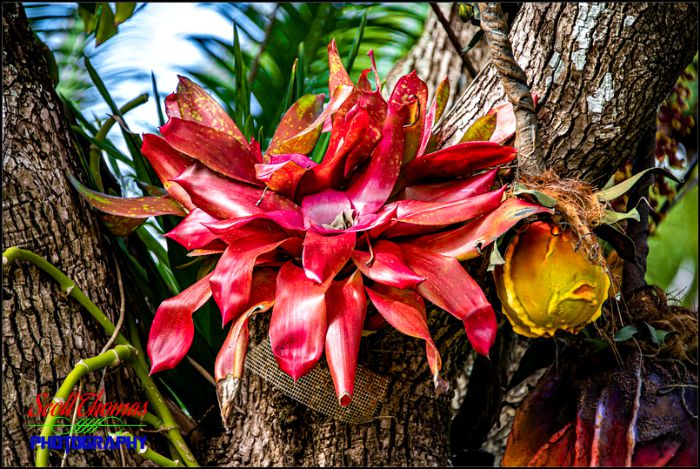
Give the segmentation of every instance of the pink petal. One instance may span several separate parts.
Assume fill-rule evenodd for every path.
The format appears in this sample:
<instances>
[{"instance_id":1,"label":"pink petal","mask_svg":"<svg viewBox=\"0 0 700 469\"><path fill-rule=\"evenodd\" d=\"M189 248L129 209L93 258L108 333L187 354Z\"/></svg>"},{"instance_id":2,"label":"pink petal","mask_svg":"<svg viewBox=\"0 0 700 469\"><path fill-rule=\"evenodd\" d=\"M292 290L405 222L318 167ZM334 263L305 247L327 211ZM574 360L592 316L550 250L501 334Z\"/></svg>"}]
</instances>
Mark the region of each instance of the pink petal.
<instances>
[{"instance_id":1,"label":"pink petal","mask_svg":"<svg viewBox=\"0 0 700 469\"><path fill-rule=\"evenodd\" d=\"M417 158L406 164L403 168L406 184L424 178L449 178L465 176L479 170L510 162L515 158L517 152L514 148L491 142L464 142Z\"/></svg>"},{"instance_id":2,"label":"pink petal","mask_svg":"<svg viewBox=\"0 0 700 469\"><path fill-rule=\"evenodd\" d=\"M357 366L361 335L366 314L367 304L363 287L362 276L358 270L344 281L333 281L326 293L326 303L333 306L327 310L328 318L328 327L325 344L326 356L340 405L344 407L350 404L354 389L355 374Z\"/></svg>"},{"instance_id":3,"label":"pink petal","mask_svg":"<svg viewBox=\"0 0 700 469\"><path fill-rule=\"evenodd\" d=\"M164 235L184 246L188 250L203 248L219 238L203 225L218 221L218 219L210 215L199 208L195 208L174 228L169 232Z\"/></svg>"},{"instance_id":4,"label":"pink petal","mask_svg":"<svg viewBox=\"0 0 700 469\"><path fill-rule=\"evenodd\" d=\"M175 118L170 118L167 123L160 128L161 134L172 147L199 161L216 172L237 180L254 184L259 184L255 175L255 169L256 159L249 149L232 136L210 127L191 121Z\"/></svg>"},{"instance_id":5,"label":"pink petal","mask_svg":"<svg viewBox=\"0 0 700 469\"><path fill-rule=\"evenodd\" d=\"M403 194L398 198L409 200L417 200L429 202L447 202L461 200L477 195L482 194L490 189L494 184L499 169L492 169L481 174L470 178L438 183L409 186L405 188Z\"/></svg>"},{"instance_id":6,"label":"pink petal","mask_svg":"<svg viewBox=\"0 0 700 469\"><path fill-rule=\"evenodd\" d=\"M515 198L511 198L504 201L500 206L490 213L459 228L441 233L423 236L409 242L414 245L443 255L461 260L471 259L479 256L479 249L483 249L514 226L521 220L539 213L553 213L550 209Z\"/></svg>"},{"instance_id":7,"label":"pink petal","mask_svg":"<svg viewBox=\"0 0 700 469\"><path fill-rule=\"evenodd\" d=\"M216 358L215 365L215 378L218 383L229 375L238 378L242 377L248 342L248 320L253 314L262 313L270 309L274 303L277 271L271 269L261 269L253 274L252 285L250 299L243 314L233 323L225 340Z\"/></svg>"},{"instance_id":8,"label":"pink petal","mask_svg":"<svg viewBox=\"0 0 700 469\"><path fill-rule=\"evenodd\" d=\"M222 219L226 219L252 215L266 211L289 210L298 210L298 206L289 200L271 191L265 191L261 188L254 187L231 180L219 175L200 164L194 164L173 180L186 190L195 204L212 215Z\"/></svg>"},{"instance_id":9,"label":"pink petal","mask_svg":"<svg viewBox=\"0 0 700 469\"><path fill-rule=\"evenodd\" d=\"M307 278L303 270L289 261L281 267L278 275L276 289L277 293L269 328L270 341L274 355L281 369L295 380L309 372L319 360L323 352L327 328L325 293L329 285L319 285Z\"/></svg>"},{"instance_id":10,"label":"pink petal","mask_svg":"<svg viewBox=\"0 0 700 469\"><path fill-rule=\"evenodd\" d=\"M307 226L312 222L318 225L331 224L341 212L353 211L353 207L346 193L334 190L328 189L319 193L307 196L301 201L301 209Z\"/></svg>"},{"instance_id":11,"label":"pink petal","mask_svg":"<svg viewBox=\"0 0 700 469\"><path fill-rule=\"evenodd\" d=\"M401 245L410 266L416 273L425 277L425 281L418 285L417 290L422 296L437 306L443 309L464 322L467 337L474 348L478 353L488 356L488 351L495 341L496 331L496 323L495 314L479 285L472 278L456 259L446 257L436 253L407 244Z\"/></svg>"},{"instance_id":12,"label":"pink petal","mask_svg":"<svg viewBox=\"0 0 700 469\"><path fill-rule=\"evenodd\" d=\"M424 301L415 291L399 289L385 285L377 284L371 289L365 286L368 295L373 304L388 323L401 332L412 337L420 338L426 341L426 353L433 378L436 382L441 366L441 358L429 331L428 327Z\"/></svg>"},{"instance_id":13,"label":"pink petal","mask_svg":"<svg viewBox=\"0 0 700 469\"><path fill-rule=\"evenodd\" d=\"M162 302L157 310L150 329L147 350L149 358L152 364L150 374L175 367L182 359L190 348L194 335L194 323L192 317L193 313L204 305L211 295L209 282L211 274L199 280L176 296Z\"/></svg>"},{"instance_id":14,"label":"pink petal","mask_svg":"<svg viewBox=\"0 0 700 469\"><path fill-rule=\"evenodd\" d=\"M400 171L403 154L404 141L403 124L403 117L397 109L389 107L381 138L374 150L369 165L365 170L351 185L347 193L354 207L361 213L375 213L382 207L392 192Z\"/></svg>"},{"instance_id":15,"label":"pink petal","mask_svg":"<svg viewBox=\"0 0 700 469\"><path fill-rule=\"evenodd\" d=\"M355 264L364 275L379 283L402 289L407 288L412 288L416 286L425 279L417 274L408 266L403 253L398 245L386 240L380 239L372 247L373 258L370 252L366 252L357 250L353 251L352 259Z\"/></svg>"},{"instance_id":16,"label":"pink petal","mask_svg":"<svg viewBox=\"0 0 700 469\"><path fill-rule=\"evenodd\" d=\"M253 268L256 260L259 255L272 251L282 244L287 239L278 234L271 234L267 235L255 235L240 239L235 244L229 245L219 260L213 273L210 282L213 296L221 311L224 325L242 313L250 298Z\"/></svg>"},{"instance_id":17,"label":"pink petal","mask_svg":"<svg viewBox=\"0 0 700 469\"><path fill-rule=\"evenodd\" d=\"M333 236L327 236L310 231L308 231L304 240L303 247L303 265L307 278L318 283L322 283L338 274L350 258L355 245L356 235L354 232L348 232Z\"/></svg>"}]
</instances>

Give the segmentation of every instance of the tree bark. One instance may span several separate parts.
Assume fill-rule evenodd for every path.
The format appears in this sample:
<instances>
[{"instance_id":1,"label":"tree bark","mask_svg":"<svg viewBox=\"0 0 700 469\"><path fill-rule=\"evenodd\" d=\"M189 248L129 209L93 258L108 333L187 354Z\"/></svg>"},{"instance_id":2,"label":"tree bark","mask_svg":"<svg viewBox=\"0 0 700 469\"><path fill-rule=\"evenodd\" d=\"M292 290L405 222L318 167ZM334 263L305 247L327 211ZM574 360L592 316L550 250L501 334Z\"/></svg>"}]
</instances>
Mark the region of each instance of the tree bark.
<instances>
[{"instance_id":1,"label":"tree bark","mask_svg":"<svg viewBox=\"0 0 700 469\"><path fill-rule=\"evenodd\" d=\"M61 102L55 92L38 41L31 31L23 9L18 3L3 4L3 99L2 103L3 165L3 249L16 245L43 256L65 273L109 316L116 319L119 301L110 255L103 241L95 218L67 181L65 173L80 174L74 139L65 120ZM3 270L3 397L2 408L3 464L21 466L34 465L34 451L30 449L29 439L41 431L27 425L43 423L40 417L28 417L28 408L35 405L37 394L46 392L52 398L66 376L80 359L96 356L108 338L79 305L62 293L53 279L29 263L17 262ZM112 465L120 462L118 451L72 451L66 460L69 465ZM119 395L113 377L107 380L107 400L133 401L133 395ZM84 391L96 392L101 375L93 372L84 383ZM54 453L52 463L61 461ZM133 459L127 455L126 463L133 463Z\"/></svg>"},{"instance_id":2,"label":"tree bark","mask_svg":"<svg viewBox=\"0 0 700 469\"><path fill-rule=\"evenodd\" d=\"M557 4L530 3L523 5L512 26L510 36L516 60L526 73L531 91L539 96L538 115L545 164L563 177L578 177L598 186L603 185L621 162L633 156L648 122L653 120L658 107L668 94L681 72L696 53L697 9L696 4L684 3L649 4L645 3L565 3ZM494 66L488 65L439 123L436 131L442 146L457 143L470 124L496 104L505 101L505 95Z\"/></svg>"},{"instance_id":3,"label":"tree bark","mask_svg":"<svg viewBox=\"0 0 700 469\"><path fill-rule=\"evenodd\" d=\"M582 178L599 186L609 178L619 163L634 153L644 127L639 124L649 122L681 71L694 55L696 6L688 4L526 4L522 6L512 26L510 35L516 59L525 71L532 90L539 95L538 115L546 164L562 176ZM240 411L230 434L212 440L205 462L212 464L253 465L441 465L448 463L450 414L447 395L436 396L429 380L422 341L402 337L395 331L381 331L364 339L359 363L391 379L381 415L392 415L365 425L348 425L294 403L256 376L248 372L242 384ZM458 99L437 128L440 146L457 143L470 123L504 99L504 92L492 66L488 65ZM389 88L398 75L414 68L434 87L453 63L463 72L447 38L439 33L441 27L434 19L427 22L425 37L389 79ZM430 326L444 361L444 378L453 381L468 352L462 327L444 313L434 312L429 315ZM266 320L258 319L251 332L253 345L266 338ZM476 276L478 283L485 285L484 276ZM498 371L490 374L503 379Z\"/></svg>"}]
</instances>

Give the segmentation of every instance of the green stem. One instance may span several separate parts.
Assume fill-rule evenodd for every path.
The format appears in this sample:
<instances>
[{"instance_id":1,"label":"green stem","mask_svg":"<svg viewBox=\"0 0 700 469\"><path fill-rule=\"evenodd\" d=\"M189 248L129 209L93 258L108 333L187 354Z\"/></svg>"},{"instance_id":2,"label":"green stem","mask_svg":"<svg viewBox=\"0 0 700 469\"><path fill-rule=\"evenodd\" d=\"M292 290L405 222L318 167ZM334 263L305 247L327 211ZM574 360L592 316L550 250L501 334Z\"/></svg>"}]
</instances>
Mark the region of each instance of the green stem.
<instances>
[{"instance_id":1,"label":"green stem","mask_svg":"<svg viewBox=\"0 0 700 469\"><path fill-rule=\"evenodd\" d=\"M62 404L68 400L73 389L80 380L83 377L90 372L110 366L119 364L122 361L129 361L134 355L135 350L132 346L118 345L113 349L111 349L95 357L84 360L80 360L66 378L56 394L52 402ZM61 415L53 415L53 412L49 412L44 423L40 436L45 440L53 434L53 427ZM35 462L37 467L44 467L48 466L49 449L47 445L43 445L37 449Z\"/></svg>"},{"instance_id":2,"label":"green stem","mask_svg":"<svg viewBox=\"0 0 700 469\"><path fill-rule=\"evenodd\" d=\"M147 446L141 445L140 441L137 440L137 445L139 454L144 458L153 462L158 465L162 467L176 467L180 466L180 462L177 460L173 460L166 457L152 450ZM130 432L122 431L114 434L114 436L124 436L128 437L133 438L133 436Z\"/></svg>"},{"instance_id":3,"label":"green stem","mask_svg":"<svg viewBox=\"0 0 700 469\"><path fill-rule=\"evenodd\" d=\"M161 419L164 428L168 429L165 437L175 446L185 465L194 467L199 465L185 442L173 417L163 398L149 374L149 368L145 360L140 344L137 348L137 359L132 362L133 369L141 382L148 400L152 405L157 416ZM31 262L48 274L58 282L61 289L67 296L71 296L91 314L103 328L108 335L112 334L116 328L106 315L76 286L74 282L47 260L36 254L18 247L11 247L3 252L3 268L16 260L25 260ZM116 344L133 347L131 343L119 332L116 339Z\"/></svg>"}]
</instances>

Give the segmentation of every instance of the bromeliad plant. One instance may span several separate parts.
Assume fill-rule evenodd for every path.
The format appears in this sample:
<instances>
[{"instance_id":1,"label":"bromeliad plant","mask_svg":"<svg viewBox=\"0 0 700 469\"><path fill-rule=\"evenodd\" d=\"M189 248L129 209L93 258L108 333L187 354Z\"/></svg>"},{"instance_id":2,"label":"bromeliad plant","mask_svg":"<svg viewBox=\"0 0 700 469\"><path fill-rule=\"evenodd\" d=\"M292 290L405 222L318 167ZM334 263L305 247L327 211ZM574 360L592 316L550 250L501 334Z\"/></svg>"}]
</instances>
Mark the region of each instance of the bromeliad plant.
<instances>
[{"instance_id":1,"label":"bromeliad plant","mask_svg":"<svg viewBox=\"0 0 700 469\"><path fill-rule=\"evenodd\" d=\"M341 406L351 402L360 341L369 300L387 322L402 333L425 340L428 363L436 383L442 360L428 330L425 299L463 321L469 341L477 352L487 356L496 334L495 310L459 261L477 257L483 249L520 220L549 209L514 198L503 200L506 187L493 190L499 166L515 159L515 148L500 144L514 133L514 118L510 107L501 108L490 141L469 141L428 153L432 126L445 108L447 81L443 82L429 108L427 86L414 72L400 78L388 100L383 98L376 67L364 71L356 84L352 82L332 41L329 47L329 103L323 109L324 95L304 95L286 112L264 153L256 140L248 140L217 102L193 82L181 76L177 91L164 100L169 121L159 129L162 136L144 134L142 149L169 195L120 200L91 192L96 207L119 216L145 216L165 213L187 215L167 236L186 247L192 256L220 255L213 270L181 293L161 303L151 326L148 348L153 373L175 367L190 349L194 334L193 313L212 296L221 311L223 325L233 323L216 360L216 379L219 383L240 378L248 341L248 319L254 314L272 309L269 337L279 368L296 380L310 371L325 353ZM318 164L309 157L323 131L331 134L322 160ZM373 71L376 87L372 88L368 76Z\"/></svg>"}]
</instances>

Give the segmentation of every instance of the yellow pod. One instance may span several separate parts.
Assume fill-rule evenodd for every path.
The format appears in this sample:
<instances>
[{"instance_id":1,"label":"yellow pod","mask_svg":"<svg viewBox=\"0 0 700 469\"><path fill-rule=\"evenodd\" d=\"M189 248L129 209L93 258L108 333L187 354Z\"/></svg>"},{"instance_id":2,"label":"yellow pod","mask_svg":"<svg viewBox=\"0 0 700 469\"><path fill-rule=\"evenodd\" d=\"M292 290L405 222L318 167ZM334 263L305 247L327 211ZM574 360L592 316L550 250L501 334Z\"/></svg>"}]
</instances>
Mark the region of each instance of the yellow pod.
<instances>
[{"instance_id":1,"label":"yellow pod","mask_svg":"<svg viewBox=\"0 0 700 469\"><path fill-rule=\"evenodd\" d=\"M610 280L602 267L591 263L582 249L576 252L571 232L567 231L559 232L558 228L548 223L539 221L533 223L516 235L509 245L504 256L505 264L496 267L494 274L497 291L505 313L516 333L529 337L551 337L559 330L577 333L588 324L600 317L603 304L607 298Z\"/></svg>"}]
</instances>

